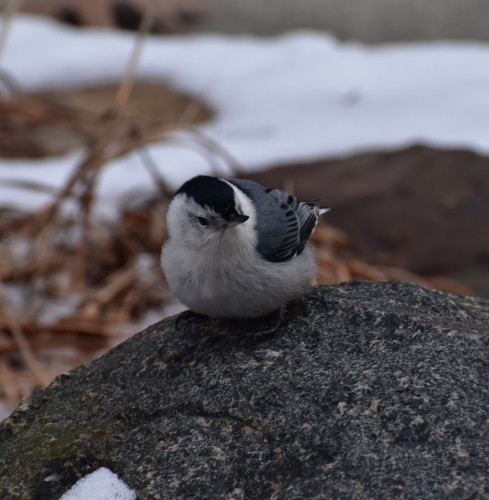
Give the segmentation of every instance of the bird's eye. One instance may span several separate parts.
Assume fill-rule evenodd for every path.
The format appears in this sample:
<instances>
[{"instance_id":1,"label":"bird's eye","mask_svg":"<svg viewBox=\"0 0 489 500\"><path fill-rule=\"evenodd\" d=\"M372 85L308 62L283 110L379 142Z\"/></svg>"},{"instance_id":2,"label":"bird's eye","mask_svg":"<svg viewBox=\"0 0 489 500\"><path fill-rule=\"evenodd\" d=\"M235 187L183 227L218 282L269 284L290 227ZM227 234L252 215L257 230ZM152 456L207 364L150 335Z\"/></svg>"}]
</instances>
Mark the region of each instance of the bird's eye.
<instances>
[{"instance_id":1,"label":"bird's eye","mask_svg":"<svg viewBox=\"0 0 489 500\"><path fill-rule=\"evenodd\" d=\"M205 227L206 226L209 224L208 220L206 218L202 217L198 217L198 221L201 225Z\"/></svg>"}]
</instances>

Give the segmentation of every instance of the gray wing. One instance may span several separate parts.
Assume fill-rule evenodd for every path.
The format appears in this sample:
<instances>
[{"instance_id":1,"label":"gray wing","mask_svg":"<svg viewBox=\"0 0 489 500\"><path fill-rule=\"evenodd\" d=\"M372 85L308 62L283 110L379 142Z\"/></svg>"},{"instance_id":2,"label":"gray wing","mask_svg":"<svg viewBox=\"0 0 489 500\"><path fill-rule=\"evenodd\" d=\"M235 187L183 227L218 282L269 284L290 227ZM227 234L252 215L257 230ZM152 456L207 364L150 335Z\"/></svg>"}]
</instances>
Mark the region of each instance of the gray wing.
<instances>
[{"instance_id":1,"label":"gray wing","mask_svg":"<svg viewBox=\"0 0 489 500\"><path fill-rule=\"evenodd\" d=\"M302 202L286 192L276 189L266 189L262 186L254 182L240 179L227 179L244 192L254 203L257 214L256 228L258 235L257 251L266 259L272 262L280 262L288 260L302 252L318 221L319 208L312 203Z\"/></svg>"}]
</instances>

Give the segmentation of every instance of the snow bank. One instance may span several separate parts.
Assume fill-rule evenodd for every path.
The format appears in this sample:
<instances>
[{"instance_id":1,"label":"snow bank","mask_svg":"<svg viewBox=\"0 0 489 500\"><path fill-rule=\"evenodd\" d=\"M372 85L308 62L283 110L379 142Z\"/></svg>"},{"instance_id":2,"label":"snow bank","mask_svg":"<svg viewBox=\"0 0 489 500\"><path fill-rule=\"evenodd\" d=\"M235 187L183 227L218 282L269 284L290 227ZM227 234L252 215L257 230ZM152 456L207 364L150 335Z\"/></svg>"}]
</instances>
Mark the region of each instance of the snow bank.
<instances>
[{"instance_id":1,"label":"snow bank","mask_svg":"<svg viewBox=\"0 0 489 500\"><path fill-rule=\"evenodd\" d=\"M367 150L399 148L417 142L445 148L462 147L489 155L489 45L477 43L428 43L375 46L338 42L326 33L298 32L274 38L234 37L219 35L205 35L182 37L148 37L138 69L140 79L163 80L183 91L197 96L216 110L216 119L200 128L234 156L246 171L257 170L281 163L340 156ZM3 68L27 90L95 84L120 79L134 42L134 34L93 29L71 29L49 20L27 17L19 17L13 24L2 61ZM47 194L33 196L2 186L2 179L11 178L39 179L55 188L60 188L81 153L75 152L64 157L39 161L17 161L0 159L0 199L3 204L14 204L37 208L50 198ZM150 150L164 177L175 187L192 175L211 171L205 155L185 144L161 143L151 146ZM105 168L99 188L105 207L114 207L129 189L149 188L151 180L136 155L128 155Z\"/></svg>"}]
</instances>

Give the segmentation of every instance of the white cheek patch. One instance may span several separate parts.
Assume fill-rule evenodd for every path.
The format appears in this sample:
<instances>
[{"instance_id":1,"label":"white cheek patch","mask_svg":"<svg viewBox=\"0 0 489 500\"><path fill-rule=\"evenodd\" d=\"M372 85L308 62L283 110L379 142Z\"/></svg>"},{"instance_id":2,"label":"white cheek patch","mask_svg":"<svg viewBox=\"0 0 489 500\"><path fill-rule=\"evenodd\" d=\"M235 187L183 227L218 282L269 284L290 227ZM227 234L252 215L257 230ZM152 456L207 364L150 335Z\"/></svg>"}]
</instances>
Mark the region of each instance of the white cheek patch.
<instances>
[{"instance_id":1,"label":"white cheek patch","mask_svg":"<svg viewBox=\"0 0 489 500\"><path fill-rule=\"evenodd\" d=\"M231 183L225 180L222 180L227 184L233 189L235 196L237 206L240 207L243 215L247 215L249 218L249 220L243 224L254 227L256 220L256 212L252 202L249 197L245 194L238 188Z\"/></svg>"},{"instance_id":2,"label":"white cheek patch","mask_svg":"<svg viewBox=\"0 0 489 500\"><path fill-rule=\"evenodd\" d=\"M193 231L198 227L197 217L200 216L207 217L208 215L195 201L181 194L173 198L168 208L167 215L168 232L171 237L183 237Z\"/></svg>"}]
</instances>

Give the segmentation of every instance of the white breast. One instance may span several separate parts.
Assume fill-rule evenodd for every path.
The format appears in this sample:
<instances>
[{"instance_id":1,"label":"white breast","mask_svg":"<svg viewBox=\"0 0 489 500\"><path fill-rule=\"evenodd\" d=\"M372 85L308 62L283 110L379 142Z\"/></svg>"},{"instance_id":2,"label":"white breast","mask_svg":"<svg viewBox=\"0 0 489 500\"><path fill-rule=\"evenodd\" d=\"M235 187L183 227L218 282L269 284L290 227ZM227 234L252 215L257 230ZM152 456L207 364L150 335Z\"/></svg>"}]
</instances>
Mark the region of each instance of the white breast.
<instances>
[{"instance_id":1,"label":"white breast","mask_svg":"<svg viewBox=\"0 0 489 500\"><path fill-rule=\"evenodd\" d=\"M177 298L195 312L214 317L258 317L274 311L289 301L298 298L310 287L316 272L316 263L312 250L308 247L298 256L288 261L275 263L264 261L256 251L256 233L254 229L256 218L256 213L249 198L231 183L243 213L250 217L246 222L230 228L198 248L184 244L179 236L181 228L176 225L171 238L165 243L162 253L162 263L169 286Z\"/></svg>"}]
</instances>

